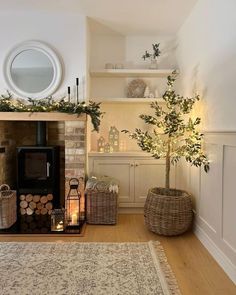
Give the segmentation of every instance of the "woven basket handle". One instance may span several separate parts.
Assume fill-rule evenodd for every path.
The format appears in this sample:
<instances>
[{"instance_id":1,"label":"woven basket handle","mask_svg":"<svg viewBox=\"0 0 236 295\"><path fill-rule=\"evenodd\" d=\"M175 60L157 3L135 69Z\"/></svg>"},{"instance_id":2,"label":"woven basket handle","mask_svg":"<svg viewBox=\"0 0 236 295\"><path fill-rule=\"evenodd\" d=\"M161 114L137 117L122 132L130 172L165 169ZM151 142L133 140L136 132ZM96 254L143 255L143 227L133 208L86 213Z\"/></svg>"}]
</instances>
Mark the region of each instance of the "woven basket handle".
<instances>
[{"instance_id":1,"label":"woven basket handle","mask_svg":"<svg viewBox=\"0 0 236 295\"><path fill-rule=\"evenodd\" d=\"M3 191L10 190L10 189L9 185L5 184L2 184L0 187L0 191Z\"/></svg>"}]
</instances>

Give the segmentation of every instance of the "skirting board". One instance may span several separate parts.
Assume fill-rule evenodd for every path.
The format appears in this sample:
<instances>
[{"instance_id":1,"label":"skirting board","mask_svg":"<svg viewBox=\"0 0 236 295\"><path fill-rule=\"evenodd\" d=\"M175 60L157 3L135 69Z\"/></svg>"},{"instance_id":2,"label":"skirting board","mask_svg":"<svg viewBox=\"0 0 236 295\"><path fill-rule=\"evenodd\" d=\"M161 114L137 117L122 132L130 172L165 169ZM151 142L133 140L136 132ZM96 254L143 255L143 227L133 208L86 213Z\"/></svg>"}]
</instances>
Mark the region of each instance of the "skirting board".
<instances>
[{"instance_id":1,"label":"skirting board","mask_svg":"<svg viewBox=\"0 0 236 295\"><path fill-rule=\"evenodd\" d=\"M220 266L222 267L225 272L234 283L235 285L236 283L236 266L232 264L232 263L228 258L218 247L210 238L199 225L195 224L195 227L194 232L196 236L209 252Z\"/></svg>"}]
</instances>

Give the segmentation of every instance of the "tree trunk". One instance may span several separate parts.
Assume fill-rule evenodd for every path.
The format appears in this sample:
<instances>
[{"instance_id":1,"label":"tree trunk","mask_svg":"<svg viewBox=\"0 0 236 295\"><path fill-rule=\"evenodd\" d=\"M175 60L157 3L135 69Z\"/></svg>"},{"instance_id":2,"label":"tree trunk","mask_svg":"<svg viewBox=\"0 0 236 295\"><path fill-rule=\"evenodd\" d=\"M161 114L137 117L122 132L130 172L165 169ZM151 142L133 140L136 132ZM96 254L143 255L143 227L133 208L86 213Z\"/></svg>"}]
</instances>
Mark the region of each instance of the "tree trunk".
<instances>
[{"instance_id":1,"label":"tree trunk","mask_svg":"<svg viewBox=\"0 0 236 295\"><path fill-rule=\"evenodd\" d=\"M168 189L170 188L170 141L168 141L168 147L166 157L166 171L165 184L165 188Z\"/></svg>"}]
</instances>

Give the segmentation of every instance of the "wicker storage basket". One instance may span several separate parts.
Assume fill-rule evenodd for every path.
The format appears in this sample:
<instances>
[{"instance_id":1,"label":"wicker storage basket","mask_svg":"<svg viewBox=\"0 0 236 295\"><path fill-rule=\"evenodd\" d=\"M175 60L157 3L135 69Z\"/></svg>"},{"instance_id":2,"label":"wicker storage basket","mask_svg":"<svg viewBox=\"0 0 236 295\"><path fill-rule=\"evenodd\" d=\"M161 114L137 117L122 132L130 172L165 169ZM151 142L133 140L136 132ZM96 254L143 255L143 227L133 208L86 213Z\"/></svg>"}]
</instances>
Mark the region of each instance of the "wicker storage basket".
<instances>
[{"instance_id":1,"label":"wicker storage basket","mask_svg":"<svg viewBox=\"0 0 236 295\"><path fill-rule=\"evenodd\" d=\"M86 219L87 223L92 224L117 224L118 197L118 186L117 182L113 179L106 177L100 178L90 178L86 185Z\"/></svg>"},{"instance_id":2,"label":"wicker storage basket","mask_svg":"<svg viewBox=\"0 0 236 295\"><path fill-rule=\"evenodd\" d=\"M168 191L168 195L165 195L165 188L153 188L149 190L147 198L145 203L144 210L145 223L149 230L158 234L167 236L171 236L178 235L185 232L191 227L192 223L193 213L192 208L192 204L190 196L187 192L180 190L171 189Z\"/></svg>"},{"instance_id":3,"label":"wicker storage basket","mask_svg":"<svg viewBox=\"0 0 236 295\"><path fill-rule=\"evenodd\" d=\"M17 218L16 197L16 192L11 190L9 186L5 184L4 184L0 186L0 229L6 229L10 227L15 223Z\"/></svg>"}]
</instances>

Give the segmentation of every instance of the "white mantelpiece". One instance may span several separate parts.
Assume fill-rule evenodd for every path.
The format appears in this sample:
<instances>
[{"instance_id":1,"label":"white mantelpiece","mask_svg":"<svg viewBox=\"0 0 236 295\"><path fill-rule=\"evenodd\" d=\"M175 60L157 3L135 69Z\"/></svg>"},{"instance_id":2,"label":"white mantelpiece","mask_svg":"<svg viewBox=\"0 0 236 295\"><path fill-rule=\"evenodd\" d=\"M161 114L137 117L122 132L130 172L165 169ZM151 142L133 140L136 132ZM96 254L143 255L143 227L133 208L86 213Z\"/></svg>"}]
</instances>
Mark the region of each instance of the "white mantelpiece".
<instances>
[{"instance_id":1,"label":"white mantelpiece","mask_svg":"<svg viewBox=\"0 0 236 295\"><path fill-rule=\"evenodd\" d=\"M0 121L79 121L85 121L86 119L86 115L84 114L78 116L77 114L71 114L56 112L36 112L32 113L28 112L0 112Z\"/></svg>"}]
</instances>

